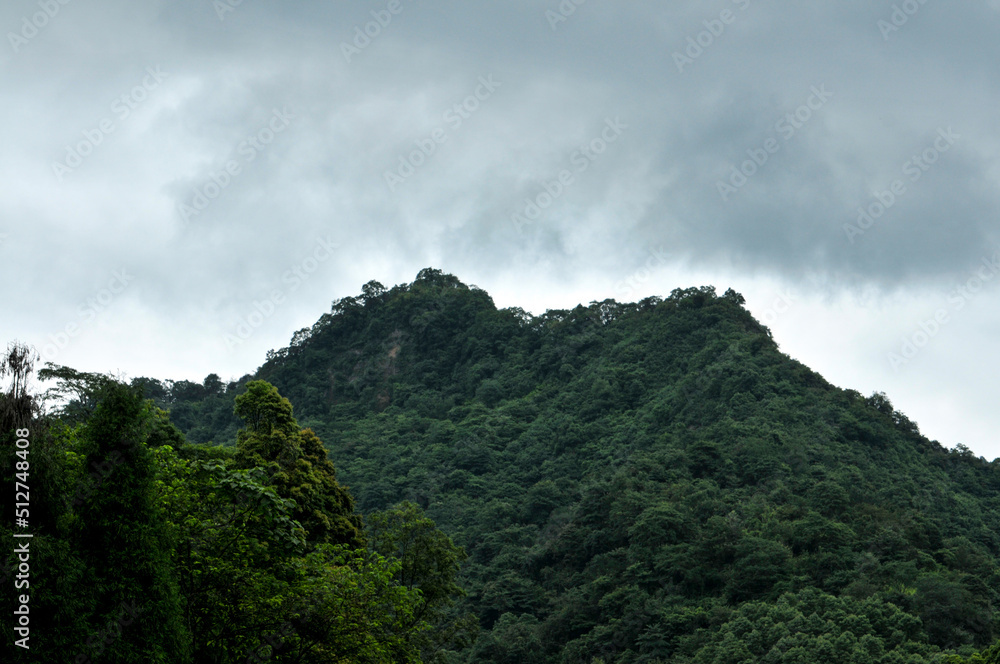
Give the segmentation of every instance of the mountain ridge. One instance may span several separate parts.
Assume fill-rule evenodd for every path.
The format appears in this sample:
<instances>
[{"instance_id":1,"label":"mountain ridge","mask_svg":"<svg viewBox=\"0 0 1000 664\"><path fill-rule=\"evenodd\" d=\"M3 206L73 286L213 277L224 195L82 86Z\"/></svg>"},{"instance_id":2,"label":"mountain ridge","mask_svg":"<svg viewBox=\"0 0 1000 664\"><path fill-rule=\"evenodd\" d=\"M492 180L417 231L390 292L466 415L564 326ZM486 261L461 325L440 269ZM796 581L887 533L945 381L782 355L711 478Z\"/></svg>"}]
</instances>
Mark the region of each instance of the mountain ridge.
<instances>
[{"instance_id":1,"label":"mountain ridge","mask_svg":"<svg viewBox=\"0 0 1000 664\"><path fill-rule=\"evenodd\" d=\"M1000 468L960 448L950 451L921 435L917 426L879 392L868 397L833 386L815 372L780 352L769 331L743 308L743 297L731 290L719 296L712 287L688 288L626 305L609 300L533 316L517 308L497 309L486 292L428 267L411 283L389 289L370 281L357 297L341 298L312 327L297 331L288 347L271 352L252 378L272 382L295 406L300 423L317 431L362 512L412 500L471 555L462 576L483 631L469 661L571 662L718 661L737 623L766 621L776 606L832 617L800 639L812 644L832 632L877 640L884 661L925 661L940 649L983 647L997 636ZM249 376L229 386L150 382L149 390L193 443L224 442L235 428L230 399ZM729 661L751 661L806 645L778 647L795 632L734 650ZM869 623L889 621L863 634L841 615L848 607ZM829 661L854 661L856 647L846 642Z\"/></svg>"}]
</instances>

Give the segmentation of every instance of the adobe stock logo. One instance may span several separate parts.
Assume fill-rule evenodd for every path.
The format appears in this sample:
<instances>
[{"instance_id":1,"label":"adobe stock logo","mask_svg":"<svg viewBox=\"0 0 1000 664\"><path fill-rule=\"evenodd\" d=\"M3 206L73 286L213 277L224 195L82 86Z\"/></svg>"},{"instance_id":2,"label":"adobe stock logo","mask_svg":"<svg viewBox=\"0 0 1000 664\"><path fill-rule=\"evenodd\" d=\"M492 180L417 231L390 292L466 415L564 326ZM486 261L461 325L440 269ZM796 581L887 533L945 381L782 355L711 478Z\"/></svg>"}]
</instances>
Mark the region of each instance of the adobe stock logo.
<instances>
[{"instance_id":1,"label":"adobe stock logo","mask_svg":"<svg viewBox=\"0 0 1000 664\"><path fill-rule=\"evenodd\" d=\"M124 268L112 273L112 277L108 282L106 287L100 290L77 308L78 320L67 323L61 331L49 335L48 342L42 347L41 354L48 363L54 361L57 355L69 345L71 339L79 335L85 327L96 320L100 314L110 307L118 295L124 292L130 284L134 277Z\"/></svg>"},{"instance_id":2,"label":"adobe stock logo","mask_svg":"<svg viewBox=\"0 0 1000 664\"><path fill-rule=\"evenodd\" d=\"M555 179L543 181L542 190L533 198L524 198L525 205L520 214L516 212L511 214L510 218L519 235L523 235L523 226L532 224L541 219L544 213L576 181L575 176L583 173L614 143L618 140L629 125L616 116L614 120L607 118L600 133L571 154L569 160L575 168L576 173L568 169L562 169L557 175Z\"/></svg>"},{"instance_id":3,"label":"adobe stock logo","mask_svg":"<svg viewBox=\"0 0 1000 664\"><path fill-rule=\"evenodd\" d=\"M716 187L723 202L728 202L730 198L746 185L751 178L766 165L772 156L781 150L783 144L774 137L767 137L759 147L748 148L745 152L749 158L743 161L739 166L731 165L728 181L717 180ZM821 84L810 88L811 94L804 103L775 123L772 129L787 143L825 106L834 95L826 89L826 84Z\"/></svg>"},{"instance_id":4,"label":"adobe stock logo","mask_svg":"<svg viewBox=\"0 0 1000 664\"><path fill-rule=\"evenodd\" d=\"M415 148L407 154L398 156L398 167L394 170L384 170L383 177L390 192L395 192L396 188L417 172L448 139L449 135L444 127L435 127L428 136L414 141ZM442 114L442 122L447 123L454 133L504 84L493 79L493 73L484 77L480 75L476 88L461 101L446 109Z\"/></svg>"},{"instance_id":5,"label":"adobe stock logo","mask_svg":"<svg viewBox=\"0 0 1000 664\"><path fill-rule=\"evenodd\" d=\"M178 203L178 213L185 224L189 223L192 217L198 216L210 206L211 202L218 198L243 171L243 167L250 164L290 126L291 120L296 119L296 115L284 106L281 110L274 108L268 122L255 133L248 136L236 146L235 152L244 158L242 163L235 159L230 159L217 170L210 171L207 181L195 187L189 204L185 201Z\"/></svg>"},{"instance_id":6,"label":"adobe stock logo","mask_svg":"<svg viewBox=\"0 0 1000 664\"><path fill-rule=\"evenodd\" d=\"M18 53L21 47L27 45L29 41L39 34L60 11L62 6L68 5L71 0L39 0L37 4L41 11L35 12L30 18L26 16L22 17L20 33L8 32L7 36L14 52Z\"/></svg>"},{"instance_id":7,"label":"adobe stock logo","mask_svg":"<svg viewBox=\"0 0 1000 664\"><path fill-rule=\"evenodd\" d=\"M224 22L227 14L230 13L235 12L236 8L242 4L244 0L214 0L213 5L220 22Z\"/></svg>"},{"instance_id":8,"label":"adobe stock logo","mask_svg":"<svg viewBox=\"0 0 1000 664\"><path fill-rule=\"evenodd\" d=\"M388 28L393 21L393 17L402 13L405 7L401 4L401 0L390 0L383 10L371 10L370 13L374 20L368 22L361 26L356 26L351 43L341 41L340 48L347 63L351 63L354 56L359 55L377 38Z\"/></svg>"},{"instance_id":9,"label":"adobe stock logo","mask_svg":"<svg viewBox=\"0 0 1000 664\"><path fill-rule=\"evenodd\" d=\"M892 33L897 32L908 23L910 19L916 15L928 0L905 0L900 4L893 4L893 10L888 19L878 19L877 26L883 37L883 41L887 41Z\"/></svg>"},{"instance_id":10,"label":"adobe stock logo","mask_svg":"<svg viewBox=\"0 0 1000 664\"><path fill-rule=\"evenodd\" d=\"M75 171L118 127L114 120L106 117L99 121L96 127L82 131L83 140L65 147L65 158L61 161L54 161L51 166L58 181L62 182L65 176ZM113 101L108 109L114 113L120 122L124 122L150 95L170 75L157 67L148 66L145 70L146 74L139 83Z\"/></svg>"},{"instance_id":11,"label":"adobe stock logo","mask_svg":"<svg viewBox=\"0 0 1000 664\"><path fill-rule=\"evenodd\" d=\"M769 308L764 311L760 318L766 325L772 325L783 315L789 312L796 303L794 298L787 289L783 291L778 291L777 295Z\"/></svg>"},{"instance_id":12,"label":"adobe stock logo","mask_svg":"<svg viewBox=\"0 0 1000 664\"><path fill-rule=\"evenodd\" d=\"M696 60L724 34L728 26L733 24L738 16L732 9L724 9L719 14L717 18L707 19L701 22L705 29L692 36L687 37L687 46L682 51L675 51L672 56L679 73L683 73L686 66L693 65ZM751 4L750 0L731 0L738 6L741 11L745 11Z\"/></svg>"},{"instance_id":13,"label":"adobe stock logo","mask_svg":"<svg viewBox=\"0 0 1000 664\"><path fill-rule=\"evenodd\" d=\"M233 350L253 335L256 330L263 325L264 321L273 316L278 308L286 302L287 295L296 291L317 272L321 264L333 257L334 250L340 246L327 237L317 239L311 253L282 274L282 283L287 287L287 291L280 288L273 288L263 300L253 302L253 311L239 320L232 333L224 335L224 340L228 349Z\"/></svg>"},{"instance_id":14,"label":"adobe stock logo","mask_svg":"<svg viewBox=\"0 0 1000 664\"><path fill-rule=\"evenodd\" d=\"M914 332L901 338L901 342L898 352L887 353L887 360L894 372L898 372L901 366L909 363L952 319L952 313L963 310L970 301L983 290L984 286L1000 273L1000 253L994 253L992 258L983 257L981 264L965 282L957 286L947 297L953 311L943 308L936 310L933 316L921 321Z\"/></svg>"},{"instance_id":15,"label":"adobe stock logo","mask_svg":"<svg viewBox=\"0 0 1000 664\"><path fill-rule=\"evenodd\" d=\"M545 11L545 17L554 33L557 29L558 25L567 21L576 12L578 7L584 4L587 0L561 0L557 8L558 12L551 9Z\"/></svg>"},{"instance_id":16,"label":"adobe stock logo","mask_svg":"<svg viewBox=\"0 0 1000 664\"><path fill-rule=\"evenodd\" d=\"M848 241L853 245L856 236L862 236L908 192L906 183L901 179L896 179L889 185L888 189L872 193L873 200L866 206L859 206L857 210L858 216L855 224L844 224L843 228ZM919 154L913 156L902 165L902 173L911 183L915 183L940 160L941 155L949 151L961 135L954 133L950 126L946 129L939 128L934 142Z\"/></svg>"},{"instance_id":17,"label":"adobe stock logo","mask_svg":"<svg viewBox=\"0 0 1000 664\"><path fill-rule=\"evenodd\" d=\"M627 299L633 297L634 293L651 278L652 274L655 270L668 264L669 254L662 245L658 248L651 248L649 251L649 256L643 266L639 268L626 279L619 281L615 284L615 290L617 295Z\"/></svg>"}]
</instances>

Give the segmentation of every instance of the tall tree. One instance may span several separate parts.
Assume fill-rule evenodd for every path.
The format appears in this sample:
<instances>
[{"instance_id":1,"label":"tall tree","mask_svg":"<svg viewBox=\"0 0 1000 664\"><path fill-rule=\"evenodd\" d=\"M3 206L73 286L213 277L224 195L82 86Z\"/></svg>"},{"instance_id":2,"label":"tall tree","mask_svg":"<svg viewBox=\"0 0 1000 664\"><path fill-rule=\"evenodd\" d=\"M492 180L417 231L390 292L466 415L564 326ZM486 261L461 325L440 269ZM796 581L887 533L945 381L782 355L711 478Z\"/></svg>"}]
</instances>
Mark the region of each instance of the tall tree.
<instances>
[{"instance_id":1,"label":"tall tree","mask_svg":"<svg viewBox=\"0 0 1000 664\"><path fill-rule=\"evenodd\" d=\"M308 541L314 543L346 544L356 548L364 545L361 517L355 513L353 496L337 482L335 468L319 438L310 430L301 430L293 415L291 403L279 394L275 387L265 381L250 381L244 393L236 397L234 412L246 422L246 428L238 432L236 462L242 468L263 467L280 497L295 500L296 507L291 515L306 529Z\"/></svg>"},{"instance_id":2,"label":"tall tree","mask_svg":"<svg viewBox=\"0 0 1000 664\"><path fill-rule=\"evenodd\" d=\"M80 503L74 544L90 570L88 589L95 599L94 629L102 633L117 622L121 634L98 642L99 657L110 662L190 662L188 634L182 622L181 602L164 532L164 517L154 497L154 464L146 444L150 411L139 390L112 381L104 389L82 432L85 467L100 469L105 479Z\"/></svg>"},{"instance_id":3,"label":"tall tree","mask_svg":"<svg viewBox=\"0 0 1000 664\"><path fill-rule=\"evenodd\" d=\"M76 552L63 537L59 525L65 511L64 496L68 473L64 454L50 428L50 421L44 416L41 400L31 389L31 380L38 354L28 346L14 341L0 359L0 378L9 379L9 385L0 392L0 483L2 487L0 531L3 552L0 556L0 584L6 589L3 604L7 616L12 616L16 597L27 596L30 622L27 634L14 634L14 621L6 620L0 628L7 652L14 651L6 661L29 662L64 661L89 637L88 621L92 604L79 587L85 576L85 569ZM14 551L26 546L28 550L27 561ZM26 637L25 648L13 647L14 641ZM17 534L31 534L32 538L14 539L15 525ZM27 564L29 574L19 567ZM26 520L19 523L14 518Z\"/></svg>"}]
</instances>

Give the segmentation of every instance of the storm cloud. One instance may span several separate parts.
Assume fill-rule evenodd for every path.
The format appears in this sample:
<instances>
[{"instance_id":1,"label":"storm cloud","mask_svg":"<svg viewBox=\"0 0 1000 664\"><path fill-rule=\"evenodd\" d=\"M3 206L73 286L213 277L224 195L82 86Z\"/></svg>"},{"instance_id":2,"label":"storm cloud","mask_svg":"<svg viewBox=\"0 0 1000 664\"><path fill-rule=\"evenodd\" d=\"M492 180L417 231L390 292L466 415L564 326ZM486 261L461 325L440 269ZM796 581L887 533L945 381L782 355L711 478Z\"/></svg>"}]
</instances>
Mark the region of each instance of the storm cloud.
<instances>
[{"instance_id":1,"label":"storm cloud","mask_svg":"<svg viewBox=\"0 0 1000 664\"><path fill-rule=\"evenodd\" d=\"M209 372L237 375L252 371L272 349L372 278L389 285L411 280L422 267L436 266L492 292L498 304L540 311L608 297L631 300L705 282L745 292L750 309L770 326L783 349L846 388L884 391L931 436L998 456L995 373L998 289L988 266L1000 247L1000 130L995 119L1000 100L1000 4L994 0L953 4L932 0L766 3L753 0L612 3L602 0L475 2L408 0L352 2L13 0L0 7L0 94L4 149L0 155L0 272L5 280L2 333L35 344L49 360L85 369L198 380ZM252 334L234 344L230 337L253 316ZM932 334L924 328L944 311Z\"/></svg>"}]
</instances>

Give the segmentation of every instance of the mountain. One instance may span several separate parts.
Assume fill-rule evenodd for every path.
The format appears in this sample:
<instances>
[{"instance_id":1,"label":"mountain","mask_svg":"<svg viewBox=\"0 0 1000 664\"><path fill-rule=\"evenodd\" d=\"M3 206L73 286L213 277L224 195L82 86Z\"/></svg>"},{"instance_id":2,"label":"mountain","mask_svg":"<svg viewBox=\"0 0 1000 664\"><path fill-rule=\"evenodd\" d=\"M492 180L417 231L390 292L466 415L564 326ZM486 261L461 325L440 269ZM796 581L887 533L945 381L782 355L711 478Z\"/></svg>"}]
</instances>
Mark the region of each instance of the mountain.
<instances>
[{"instance_id":1,"label":"mountain","mask_svg":"<svg viewBox=\"0 0 1000 664\"><path fill-rule=\"evenodd\" d=\"M340 299L312 327L301 330L254 373L227 385L213 374L202 383L143 380L148 394L194 444L234 445L240 424L233 414L234 399L252 379L268 381L293 404L298 421L318 434L362 515L410 500L469 554L459 578L468 595L460 605L477 617L481 632L475 644L449 661L532 663L653 662L869 662L996 661L996 651L972 655L997 639L1000 584L1000 465L930 440L880 392L867 397L835 386L780 351L768 330L743 309L744 298L731 290L720 296L711 287L691 288L625 305L609 300L533 316L519 309L497 309L487 293L438 270L424 269L413 283L389 288L370 281L359 296Z\"/></svg>"}]
</instances>

